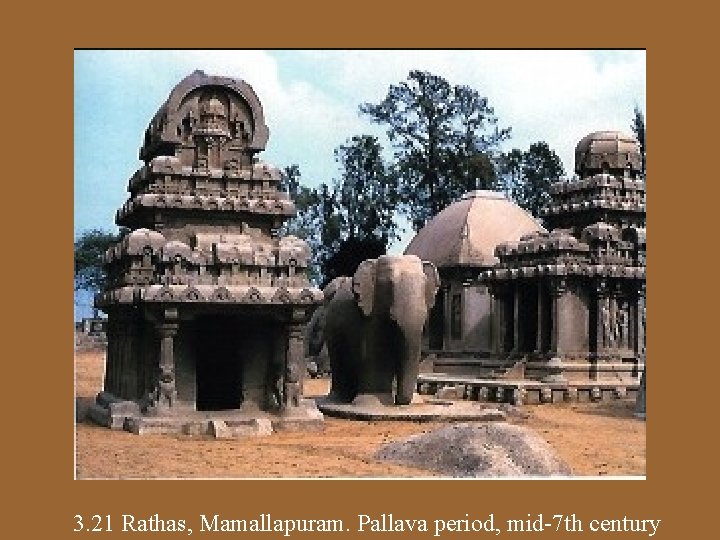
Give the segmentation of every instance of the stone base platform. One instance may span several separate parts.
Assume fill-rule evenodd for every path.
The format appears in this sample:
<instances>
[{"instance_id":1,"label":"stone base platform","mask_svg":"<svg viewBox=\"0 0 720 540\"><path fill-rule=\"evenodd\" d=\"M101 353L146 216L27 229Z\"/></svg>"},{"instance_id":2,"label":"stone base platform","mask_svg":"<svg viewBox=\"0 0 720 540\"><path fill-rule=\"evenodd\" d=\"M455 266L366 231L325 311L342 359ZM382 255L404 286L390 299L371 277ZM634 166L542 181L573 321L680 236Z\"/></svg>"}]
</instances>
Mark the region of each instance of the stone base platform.
<instances>
[{"instance_id":1,"label":"stone base platform","mask_svg":"<svg viewBox=\"0 0 720 540\"><path fill-rule=\"evenodd\" d=\"M436 421L501 421L506 420L506 414L502 411L476 403L464 402L455 402L430 398L420 399L408 405L387 405L369 396L363 396L363 399L350 403L335 403L322 398L318 400L318 407L323 414L329 416L354 420L407 421L423 422Z\"/></svg>"},{"instance_id":2,"label":"stone base platform","mask_svg":"<svg viewBox=\"0 0 720 540\"><path fill-rule=\"evenodd\" d=\"M591 353L553 356L533 354L511 355L501 358L493 354L481 351L433 351L425 357L424 372L461 377L484 379L521 380L541 380L548 375L549 362L558 359L560 363L554 371L562 373L565 378L572 381L597 380L638 379L644 370L644 360L631 351L618 351L614 354L601 354Z\"/></svg>"},{"instance_id":3,"label":"stone base platform","mask_svg":"<svg viewBox=\"0 0 720 540\"><path fill-rule=\"evenodd\" d=\"M300 407L287 412L274 413L257 409L244 409L217 411L198 411L186 408L141 412L138 404L132 401L108 400L106 396L98 396L97 402L89 409L88 416L96 423L112 429L128 431L135 434L167 434L208 435L218 438L230 438L267 435L277 431L319 431L324 429L324 418L312 399L303 399Z\"/></svg>"},{"instance_id":4,"label":"stone base platform","mask_svg":"<svg viewBox=\"0 0 720 540\"><path fill-rule=\"evenodd\" d=\"M418 379L417 393L426 396L434 396L439 399L464 400L483 402L510 403L515 405L566 402L593 402L636 397L640 384L635 380L611 380L546 382L527 380L484 379L452 374L434 373L421 373Z\"/></svg>"}]
</instances>

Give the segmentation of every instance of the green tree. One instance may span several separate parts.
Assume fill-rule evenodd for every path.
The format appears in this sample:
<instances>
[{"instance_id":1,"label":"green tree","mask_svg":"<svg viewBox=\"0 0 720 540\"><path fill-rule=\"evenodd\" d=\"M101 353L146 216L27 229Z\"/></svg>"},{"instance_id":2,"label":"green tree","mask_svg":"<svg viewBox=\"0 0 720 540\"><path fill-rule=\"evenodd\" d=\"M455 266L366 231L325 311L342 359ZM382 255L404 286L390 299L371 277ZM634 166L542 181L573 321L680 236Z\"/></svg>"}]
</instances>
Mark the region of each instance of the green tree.
<instances>
[{"instance_id":1,"label":"green tree","mask_svg":"<svg viewBox=\"0 0 720 540\"><path fill-rule=\"evenodd\" d=\"M386 248L398 236L394 216L398 201L397 179L390 171L382 158L382 148L377 139L371 136L362 135L353 137L344 144L335 149L335 157L341 169L341 176L335 187L342 222L342 233L345 238L376 239Z\"/></svg>"},{"instance_id":2,"label":"green tree","mask_svg":"<svg viewBox=\"0 0 720 540\"><path fill-rule=\"evenodd\" d=\"M349 139L335 150L335 157L340 169L340 176L334 183L334 193L336 213L333 217L339 218L339 242L337 234L332 237L333 245L323 262L323 277L325 284L335 277L352 275L363 260L385 254L389 244L398 237L398 227L395 221L395 213L398 202L397 178L382 157L383 150L376 137L360 134Z\"/></svg>"},{"instance_id":3,"label":"green tree","mask_svg":"<svg viewBox=\"0 0 720 540\"><path fill-rule=\"evenodd\" d=\"M341 240L336 248L323 263L323 278L322 285L323 287L336 277L343 276L352 276L356 271L361 262L367 259L374 259L386 253L386 245L379 239L372 237L359 238L355 237L348 237Z\"/></svg>"},{"instance_id":4,"label":"green tree","mask_svg":"<svg viewBox=\"0 0 720 540\"><path fill-rule=\"evenodd\" d=\"M298 164L291 164L280 171L281 177L279 189L286 192L290 195L291 199L295 200L299 194L301 181L301 173Z\"/></svg>"},{"instance_id":5,"label":"green tree","mask_svg":"<svg viewBox=\"0 0 720 540\"><path fill-rule=\"evenodd\" d=\"M102 290L106 281L106 276L103 269L103 256L106 250L120 239L124 231L117 234L101 229L92 229L81 232L74 243L74 287L76 291L83 290L96 292Z\"/></svg>"},{"instance_id":6,"label":"green tree","mask_svg":"<svg viewBox=\"0 0 720 540\"><path fill-rule=\"evenodd\" d=\"M340 246L342 239L342 221L339 211L336 192L323 182L318 188L319 202L317 207L319 218L319 242L317 248L318 253L317 258L321 274L319 283L323 286L328 282L328 265L327 261L336 253Z\"/></svg>"},{"instance_id":7,"label":"green tree","mask_svg":"<svg viewBox=\"0 0 720 540\"><path fill-rule=\"evenodd\" d=\"M634 114L631 129L640 143L641 159L641 172L644 177L646 173L646 150L645 127L645 118L641 109L636 105L634 109Z\"/></svg>"},{"instance_id":8,"label":"green tree","mask_svg":"<svg viewBox=\"0 0 720 540\"><path fill-rule=\"evenodd\" d=\"M309 244L311 251L311 263L309 271L309 277L315 284L320 285L324 280L324 269L328 258L337 250L340 240L340 217L337 211L337 204L334 191L328 185L323 183L315 189L302 185L302 176L298 165L294 164L284 168L281 172L280 188L286 191L293 200L298 214L286 222L280 230L281 235L291 234L303 239Z\"/></svg>"},{"instance_id":9,"label":"green tree","mask_svg":"<svg viewBox=\"0 0 720 540\"><path fill-rule=\"evenodd\" d=\"M560 158L549 146L546 142L541 141L531 144L528 150L520 155L518 150L514 150L504 156L503 161L513 184L511 188L512 197L516 203L534 216L539 217L540 209L550 201L550 185L560 179L564 174L564 169Z\"/></svg>"},{"instance_id":10,"label":"green tree","mask_svg":"<svg viewBox=\"0 0 720 540\"><path fill-rule=\"evenodd\" d=\"M451 174L460 189L457 197L468 191L479 189L497 189L497 178L492 158L500 141L509 137L510 129L498 130L493 109L488 106L488 100L470 87L461 85L453 87L457 119L453 122L458 128L454 134L455 142L449 147Z\"/></svg>"},{"instance_id":11,"label":"green tree","mask_svg":"<svg viewBox=\"0 0 720 540\"><path fill-rule=\"evenodd\" d=\"M523 179L523 152L519 149L513 149L509 152L502 154L498 160L498 189L501 189L508 198L514 200L516 191L519 189Z\"/></svg>"},{"instance_id":12,"label":"green tree","mask_svg":"<svg viewBox=\"0 0 720 540\"><path fill-rule=\"evenodd\" d=\"M298 164L292 164L281 170L281 178L279 189L286 192L290 197L294 203L296 210L296 216L285 222L281 228L280 233L282 236L290 234L306 239L306 237L311 236L315 233L315 222L318 218L315 208L319 202L319 196L317 192L305 186L301 185L302 181L300 170Z\"/></svg>"},{"instance_id":13,"label":"green tree","mask_svg":"<svg viewBox=\"0 0 720 540\"><path fill-rule=\"evenodd\" d=\"M378 104L365 103L360 106L361 113L368 115L374 122L387 125L387 135L394 146L401 208L411 221L415 230L419 230L428 220L467 191L472 189L492 187L495 181L494 168L492 162L499 143L509 137L510 128L497 128L497 119L487 99L468 86L454 86L442 77L414 69L409 74L407 80L391 86L385 98Z\"/></svg>"}]
</instances>

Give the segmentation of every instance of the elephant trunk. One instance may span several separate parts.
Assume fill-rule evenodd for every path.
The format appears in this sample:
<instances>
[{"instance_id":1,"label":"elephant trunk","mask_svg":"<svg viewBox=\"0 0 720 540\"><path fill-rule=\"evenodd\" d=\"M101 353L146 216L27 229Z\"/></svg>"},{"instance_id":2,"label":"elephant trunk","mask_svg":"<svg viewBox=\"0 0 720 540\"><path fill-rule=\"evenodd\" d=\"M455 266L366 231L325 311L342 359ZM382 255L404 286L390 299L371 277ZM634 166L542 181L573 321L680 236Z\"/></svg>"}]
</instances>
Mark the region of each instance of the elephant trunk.
<instances>
[{"instance_id":1,"label":"elephant trunk","mask_svg":"<svg viewBox=\"0 0 720 540\"><path fill-rule=\"evenodd\" d=\"M364 261L358 268L353 278L353 292L356 296L358 307L366 318L362 356L363 366L359 373L358 394L374 394L385 399L392 397L393 381L395 381L394 403L399 404L411 404L415 392L419 370L422 331L432 299L437 287L437 273L431 263L424 263L416 256L396 256L384 255L375 260ZM434 271L428 273L427 264Z\"/></svg>"},{"instance_id":2,"label":"elephant trunk","mask_svg":"<svg viewBox=\"0 0 720 540\"><path fill-rule=\"evenodd\" d=\"M405 272L401 269L389 282L387 290L383 291L386 301L390 302L388 313L396 328L394 354L392 373L396 382L395 401L396 405L406 405L411 403L416 389L420 360L422 336L423 328L427 314L427 308L425 296L425 289L417 275L422 271L420 267L414 272Z\"/></svg>"},{"instance_id":3,"label":"elephant trunk","mask_svg":"<svg viewBox=\"0 0 720 540\"><path fill-rule=\"evenodd\" d=\"M403 345L402 350L399 356L396 373L396 391L395 402L399 405L406 405L411 403L416 390L419 372L421 349L421 339L417 338L422 334L422 327L417 328L415 324L408 328L402 328L403 337L402 341Z\"/></svg>"}]
</instances>

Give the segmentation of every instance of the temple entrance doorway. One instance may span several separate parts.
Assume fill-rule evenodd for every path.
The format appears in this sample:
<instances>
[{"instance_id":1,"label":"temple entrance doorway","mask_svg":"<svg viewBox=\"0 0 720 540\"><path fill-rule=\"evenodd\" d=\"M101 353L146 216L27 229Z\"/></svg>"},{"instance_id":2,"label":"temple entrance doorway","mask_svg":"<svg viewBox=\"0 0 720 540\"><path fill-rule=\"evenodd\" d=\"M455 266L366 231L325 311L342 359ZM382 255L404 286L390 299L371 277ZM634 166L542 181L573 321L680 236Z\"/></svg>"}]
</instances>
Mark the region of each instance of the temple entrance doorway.
<instances>
[{"instance_id":1,"label":"temple entrance doorway","mask_svg":"<svg viewBox=\"0 0 720 540\"><path fill-rule=\"evenodd\" d=\"M428 323L429 345L429 350L439 350L443 348L444 343L445 321L445 290L439 289L436 296L435 303L429 314Z\"/></svg>"},{"instance_id":2,"label":"temple entrance doorway","mask_svg":"<svg viewBox=\"0 0 720 540\"><path fill-rule=\"evenodd\" d=\"M260 407L264 406L264 401L270 367L273 363L274 348L272 344L278 335L277 323L252 316L205 315L195 319L195 350L197 390L196 407L198 411L211 411L237 409L246 401L252 400Z\"/></svg>"},{"instance_id":3,"label":"temple entrance doorway","mask_svg":"<svg viewBox=\"0 0 720 540\"><path fill-rule=\"evenodd\" d=\"M195 323L196 348L197 410L207 411L239 408L242 401L242 365L239 335L241 327L237 317L219 316L204 316L198 318Z\"/></svg>"}]
</instances>

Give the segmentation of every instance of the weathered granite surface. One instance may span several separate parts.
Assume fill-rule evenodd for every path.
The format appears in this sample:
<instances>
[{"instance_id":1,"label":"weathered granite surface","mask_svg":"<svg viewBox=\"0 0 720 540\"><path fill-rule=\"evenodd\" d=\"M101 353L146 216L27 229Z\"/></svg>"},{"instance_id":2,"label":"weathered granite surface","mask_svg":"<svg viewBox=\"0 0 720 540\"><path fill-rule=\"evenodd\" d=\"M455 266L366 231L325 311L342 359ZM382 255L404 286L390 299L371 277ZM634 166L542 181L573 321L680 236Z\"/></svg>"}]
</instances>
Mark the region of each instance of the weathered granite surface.
<instances>
[{"instance_id":1,"label":"weathered granite surface","mask_svg":"<svg viewBox=\"0 0 720 540\"><path fill-rule=\"evenodd\" d=\"M530 429L502 422L453 424L425 434L416 435L402 441L387 444L377 451L376 458L436 471L451 477L512 477L535 476L570 476L571 468L560 459L550 445Z\"/></svg>"},{"instance_id":2,"label":"weathered granite surface","mask_svg":"<svg viewBox=\"0 0 720 540\"><path fill-rule=\"evenodd\" d=\"M149 123L139 155L143 164L128 182L129 198L117 212L116 223L128 229L126 235L104 255L109 285L96 297L95 304L107 313L108 350L103 399L99 399L92 418L107 419L106 425L124 424L117 403L134 403L138 411L125 417L137 433L152 425L159 429L174 429L199 411L211 417L233 409L282 416L314 415L301 405L305 369L303 329L314 306L322 301L322 292L310 284L307 271L311 252L306 242L294 236L279 236L280 225L295 214L294 203L279 188L280 170L256 157L267 145L269 133L259 99L247 82L195 71L178 84Z\"/></svg>"}]
</instances>

